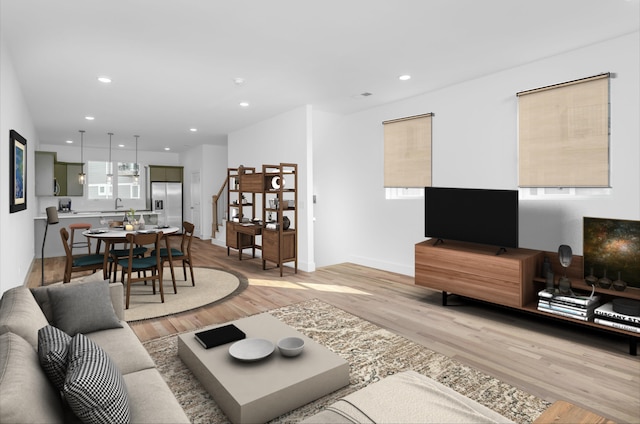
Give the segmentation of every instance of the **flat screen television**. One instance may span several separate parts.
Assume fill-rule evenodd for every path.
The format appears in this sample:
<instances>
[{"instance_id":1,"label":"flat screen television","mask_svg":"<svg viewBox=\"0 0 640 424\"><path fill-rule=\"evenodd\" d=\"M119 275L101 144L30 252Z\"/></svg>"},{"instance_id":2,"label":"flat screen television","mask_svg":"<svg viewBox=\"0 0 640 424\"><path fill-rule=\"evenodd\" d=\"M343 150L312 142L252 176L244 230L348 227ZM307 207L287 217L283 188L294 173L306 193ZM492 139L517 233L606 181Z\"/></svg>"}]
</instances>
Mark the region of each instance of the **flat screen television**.
<instances>
[{"instance_id":1,"label":"flat screen television","mask_svg":"<svg viewBox=\"0 0 640 424\"><path fill-rule=\"evenodd\" d=\"M518 190L510 190L455 188L425 187L425 236L441 240L453 240L497 246L501 248L518 248Z\"/></svg>"}]
</instances>

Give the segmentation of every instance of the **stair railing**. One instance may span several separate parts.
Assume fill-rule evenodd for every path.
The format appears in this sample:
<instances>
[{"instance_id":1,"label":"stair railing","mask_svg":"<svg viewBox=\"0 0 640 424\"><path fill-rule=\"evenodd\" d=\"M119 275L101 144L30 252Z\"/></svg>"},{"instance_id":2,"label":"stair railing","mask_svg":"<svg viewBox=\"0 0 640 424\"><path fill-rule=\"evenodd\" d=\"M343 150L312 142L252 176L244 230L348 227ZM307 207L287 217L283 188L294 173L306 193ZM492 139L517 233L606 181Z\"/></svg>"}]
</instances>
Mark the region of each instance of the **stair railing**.
<instances>
[{"instance_id":1,"label":"stair railing","mask_svg":"<svg viewBox=\"0 0 640 424\"><path fill-rule=\"evenodd\" d=\"M222 219L226 218L228 198L227 193L225 189L229 181L228 175L223 182L219 190L216 194L212 196L212 238L215 238L218 228L222 223Z\"/></svg>"}]
</instances>

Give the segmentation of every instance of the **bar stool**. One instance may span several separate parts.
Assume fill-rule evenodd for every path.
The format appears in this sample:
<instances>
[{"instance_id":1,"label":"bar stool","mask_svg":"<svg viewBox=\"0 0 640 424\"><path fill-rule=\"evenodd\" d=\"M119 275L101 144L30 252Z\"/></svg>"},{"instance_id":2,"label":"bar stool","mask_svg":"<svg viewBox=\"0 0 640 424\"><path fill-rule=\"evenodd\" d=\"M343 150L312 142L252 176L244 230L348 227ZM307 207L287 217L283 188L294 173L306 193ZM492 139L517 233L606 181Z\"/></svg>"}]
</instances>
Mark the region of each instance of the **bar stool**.
<instances>
[{"instance_id":1,"label":"bar stool","mask_svg":"<svg viewBox=\"0 0 640 424\"><path fill-rule=\"evenodd\" d=\"M91 229L92 225L89 223L74 223L69 225L71 232L70 242L71 253L73 253L73 247L88 247L88 254L91 254L91 248L90 239L85 237L85 241L74 241L74 234L76 229L82 231Z\"/></svg>"}]
</instances>

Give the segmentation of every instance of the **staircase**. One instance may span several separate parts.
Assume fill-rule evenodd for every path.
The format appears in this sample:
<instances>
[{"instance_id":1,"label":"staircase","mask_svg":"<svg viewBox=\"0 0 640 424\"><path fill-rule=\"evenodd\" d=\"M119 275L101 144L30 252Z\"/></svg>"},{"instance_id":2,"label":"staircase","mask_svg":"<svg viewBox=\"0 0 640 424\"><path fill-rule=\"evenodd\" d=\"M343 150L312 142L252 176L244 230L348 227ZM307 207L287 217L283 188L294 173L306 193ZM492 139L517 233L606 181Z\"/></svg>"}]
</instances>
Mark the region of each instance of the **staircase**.
<instances>
[{"instance_id":1,"label":"staircase","mask_svg":"<svg viewBox=\"0 0 640 424\"><path fill-rule=\"evenodd\" d=\"M219 246L226 247L226 219L228 208L227 209L228 197L225 189L229 181L228 175L227 177L223 182L217 194L212 196L212 234L211 243Z\"/></svg>"},{"instance_id":2,"label":"staircase","mask_svg":"<svg viewBox=\"0 0 640 424\"><path fill-rule=\"evenodd\" d=\"M218 225L213 224L217 229L211 233L213 233L211 240L211 244L223 247L226 247L226 226L227 220L223 218Z\"/></svg>"}]
</instances>

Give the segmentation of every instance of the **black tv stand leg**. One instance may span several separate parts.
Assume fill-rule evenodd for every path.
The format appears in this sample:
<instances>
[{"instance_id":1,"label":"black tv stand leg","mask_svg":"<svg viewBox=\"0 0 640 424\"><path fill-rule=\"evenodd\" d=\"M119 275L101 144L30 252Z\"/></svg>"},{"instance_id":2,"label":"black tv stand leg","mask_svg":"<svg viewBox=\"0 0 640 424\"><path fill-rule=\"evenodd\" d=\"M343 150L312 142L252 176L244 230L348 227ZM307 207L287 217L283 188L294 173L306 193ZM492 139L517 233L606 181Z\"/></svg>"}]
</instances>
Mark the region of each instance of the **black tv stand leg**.
<instances>
[{"instance_id":1,"label":"black tv stand leg","mask_svg":"<svg viewBox=\"0 0 640 424\"><path fill-rule=\"evenodd\" d=\"M637 346L638 338L637 338L633 336L629 336L629 354L633 356L637 356Z\"/></svg>"},{"instance_id":2,"label":"black tv stand leg","mask_svg":"<svg viewBox=\"0 0 640 424\"><path fill-rule=\"evenodd\" d=\"M447 301L448 295L446 291L443 291L442 294L442 306L447 306Z\"/></svg>"}]
</instances>

